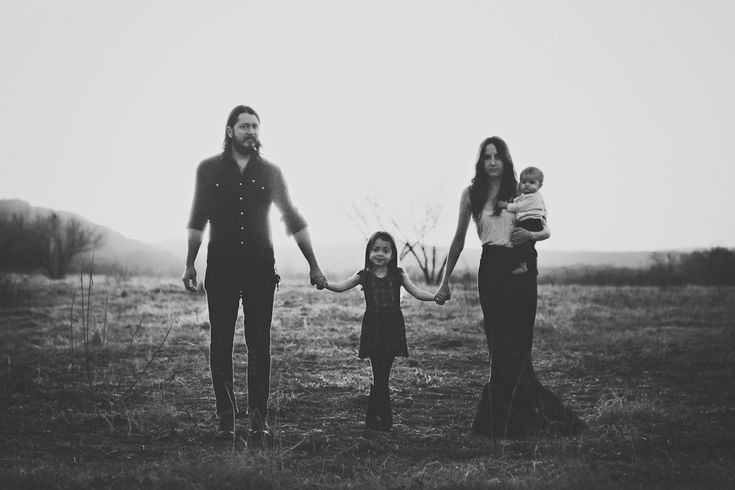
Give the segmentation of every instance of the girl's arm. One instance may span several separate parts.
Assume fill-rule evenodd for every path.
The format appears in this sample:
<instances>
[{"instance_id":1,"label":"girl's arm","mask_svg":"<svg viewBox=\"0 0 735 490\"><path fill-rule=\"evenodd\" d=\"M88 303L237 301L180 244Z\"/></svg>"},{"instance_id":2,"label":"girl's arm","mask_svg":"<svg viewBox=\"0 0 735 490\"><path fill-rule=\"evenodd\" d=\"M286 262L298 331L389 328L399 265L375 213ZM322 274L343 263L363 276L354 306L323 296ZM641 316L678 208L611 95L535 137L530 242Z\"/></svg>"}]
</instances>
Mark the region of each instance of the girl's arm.
<instances>
[{"instance_id":1,"label":"girl's arm","mask_svg":"<svg viewBox=\"0 0 735 490\"><path fill-rule=\"evenodd\" d=\"M469 194L469 188L465 188L461 197L458 221L454 237L451 243L447 258L447 262L442 282L436 296L436 300L438 304L443 304L446 300L450 299L449 281L464 245L465 239L471 216L471 212Z\"/></svg>"},{"instance_id":2,"label":"girl's arm","mask_svg":"<svg viewBox=\"0 0 735 490\"><path fill-rule=\"evenodd\" d=\"M402 285L406 290L408 292L417 299L423 301L435 301L435 294L421 289L412 282L407 272L403 269L401 276L401 281Z\"/></svg>"},{"instance_id":3,"label":"girl's arm","mask_svg":"<svg viewBox=\"0 0 735 490\"><path fill-rule=\"evenodd\" d=\"M356 287L360 282L360 276L356 273L344 281L336 283L334 283L327 281L325 287L327 289L334 292L343 292L350 289Z\"/></svg>"}]
</instances>

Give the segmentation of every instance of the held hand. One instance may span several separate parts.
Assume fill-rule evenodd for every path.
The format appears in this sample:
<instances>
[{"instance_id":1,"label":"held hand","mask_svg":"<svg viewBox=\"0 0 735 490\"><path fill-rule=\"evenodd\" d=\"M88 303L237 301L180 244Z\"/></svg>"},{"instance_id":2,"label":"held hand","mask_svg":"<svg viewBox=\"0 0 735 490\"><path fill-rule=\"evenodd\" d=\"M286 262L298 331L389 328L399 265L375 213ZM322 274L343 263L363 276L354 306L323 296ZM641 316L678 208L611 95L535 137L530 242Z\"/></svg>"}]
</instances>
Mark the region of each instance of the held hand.
<instances>
[{"instance_id":1,"label":"held hand","mask_svg":"<svg viewBox=\"0 0 735 490\"><path fill-rule=\"evenodd\" d=\"M198 293L197 287L198 283L196 278L197 274L195 267L193 266L187 266L183 275L182 279L185 289L193 293Z\"/></svg>"},{"instance_id":2,"label":"held hand","mask_svg":"<svg viewBox=\"0 0 735 490\"><path fill-rule=\"evenodd\" d=\"M496 203L496 207L502 209L507 209L508 205L508 202L504 201L497 201Z\"/></svg>"},{"instance_id":3,"label":"held hand","mask_svg":"<svg viewBox=\"0 0 735 490\"><path fill-rule=\"evenodd\" d=\"M316 267L311 269L310 274L310 284L316 286L320 290L325 288L327 284L327 279L318 267Z\"/></svg>"},{"instance_id":4,"label":"held hand","mask_svg":"<svg viewBox=\"0 0 735 490\"><path fill-rule=\"evenodd\" d=\"M435 296L435 301L438 305L442 305L451 298L451 293L448 285L442 284Z\"/></svg>"},{"instance_id":5,"label":"held hand","mask_svg":"<svg viewBox=\"0 0 735 490\"><path fill-rule=\"evenodd\" d=\"M527 242L533 240L533 234L529 231L522 228L516 227L513 231L511 237L511 243L514 245L519 245Z\"/></svg>"}]
</instances>

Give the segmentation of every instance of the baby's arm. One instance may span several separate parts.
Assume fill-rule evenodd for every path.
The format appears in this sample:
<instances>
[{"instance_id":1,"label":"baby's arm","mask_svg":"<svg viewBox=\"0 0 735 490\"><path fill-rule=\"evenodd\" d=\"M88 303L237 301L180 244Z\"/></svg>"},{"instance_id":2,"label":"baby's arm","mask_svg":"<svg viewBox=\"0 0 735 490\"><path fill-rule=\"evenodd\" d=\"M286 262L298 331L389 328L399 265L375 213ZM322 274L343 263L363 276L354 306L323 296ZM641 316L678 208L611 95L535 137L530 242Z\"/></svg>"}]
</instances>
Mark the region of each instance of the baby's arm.
<instances>
[{"instance_id":1,"label":"baby's arm","mask_svg":"<svg viewBox=\"0 0 735 490\"><path fill-rule=\"evenodd\" d=\"M402 271L401 279L403 287L413 296L417 299L423 301L435 301L435 294L421 289L416 286L410 279L406 271Z\"/></svg>"},{"instance_id":2,"label":"baby's arm","mask_svg":"<svg viewBox=\"0 0 735 490\"><path fill-rule=\"evenodd\" d=\"M515 212L513 213L522 212L528 210L529 204L525 198L523 194L516 198L511 202L501 200L496 202L496 208L505 209L510 212Z\"/></svg>"},{"instance_id":3,"label":"baby's arm","mask_svg":"<svg viewBox=\"0 0 735 490\"><path fill-rule=\"evenodd\" d=\"M533 208L534 199L528 198L527 195L522 194L516 198L513 202L508 203L506 207L507 211L515 213L524 212L528 211Z\"/></svg>"},{"instance_id":4,"label":"baby's arm","mask_svg":"<svg viewBox=\"0 0 735 490\"><path fill-rule=\"evenodd\" d=\"M356 286L360 283L360 276L356 273L344 281L336 283L334 283L327 281L325 288L331 291L336 292L343 292L348 290Z\"/></svg>"},{"instance_id":5,"label":"baby's arm","mask_svg":"<svg viewBox=\"0 0 735 490\"><path fill-rule=\"evenodd\" d=\"M540 213L545 210L543 199L539 192L528 194L522 194L514 199L513 201L507 205L507 211L517 213L524 212L534 212L538 211Z\"/></svg>"}]
</instances>

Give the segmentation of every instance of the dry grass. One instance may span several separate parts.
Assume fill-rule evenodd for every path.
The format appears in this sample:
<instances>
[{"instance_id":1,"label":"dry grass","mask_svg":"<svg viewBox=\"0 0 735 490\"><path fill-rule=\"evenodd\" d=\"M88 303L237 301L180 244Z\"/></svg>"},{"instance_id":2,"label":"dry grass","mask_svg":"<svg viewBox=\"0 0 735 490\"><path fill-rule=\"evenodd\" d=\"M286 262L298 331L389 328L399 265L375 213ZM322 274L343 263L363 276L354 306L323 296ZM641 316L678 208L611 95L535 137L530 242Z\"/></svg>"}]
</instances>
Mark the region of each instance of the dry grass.
<instances>
[{"instance_id":1,"label":"dry grass","mask_svg":"<svg viewBox=\"0 0 735 490\"><path fill-rule=\"evenodd\" d=\"M178 283L132 278L124 283L99 277L92 291L90 336L101 330L107 300L105 341L88 347L93 379L90 389L84 368L84 353L77 344L73 368L70 357L69 306L79 281L53 282L28 279L24 300L0 307L0 391L0 485L4 488L150 487L159 488L731 488L735 483L735 387L733 382L735 325L735 288L636 288L541 286L534 356L539 377L582 415L590 429L576 438L541 436L514 441L493 441L473 436L469 429L481 386L488 376L489 360L477 301L465 279L458 283L454 300L443 307L405 299L410 358L397 360L392 378L395 424L393 432L363 435L362 424L370 375L368 364L356 358L363 299L357 291L336 295L287 280L277 293L272 338L271 411L276 443L256 450L241 438L248 425L239 420L235 441L215 437L208 366L208 327L205 297L186 294ZM240 327L235 355L238 401L245 407L244 380L246 356ZM157 349L171 324L172 329L159 353Z\"/></svg>"}]
</instances>

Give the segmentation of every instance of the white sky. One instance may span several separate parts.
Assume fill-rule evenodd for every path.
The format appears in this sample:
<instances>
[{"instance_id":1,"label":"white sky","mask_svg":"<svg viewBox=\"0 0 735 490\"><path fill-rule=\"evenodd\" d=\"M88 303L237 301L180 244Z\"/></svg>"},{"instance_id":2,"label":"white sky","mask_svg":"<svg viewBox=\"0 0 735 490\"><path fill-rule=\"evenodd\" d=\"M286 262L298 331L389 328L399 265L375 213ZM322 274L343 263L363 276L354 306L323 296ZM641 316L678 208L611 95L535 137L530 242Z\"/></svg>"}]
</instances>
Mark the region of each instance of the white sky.
<instances>
[{"instance_id":1,"label":"white sky","mask_svg":"<svg viewBox=\"0 0 735 490\"><path fill-rule=\"evenodd\" d=\"M544 247L553 250L644 250L683 247L735 246L734 158L728 143L735 130L735 2L727 1L346 1L258 2L106 1L4 0L0 5L0 198L21 198L35 205L72 211L145 242L184 237L197 162L220 151L227 113L240 102L252 106L261 114L263 154L283 168L294 200L309 222L314 243L359 239L362 235L345 213L354 199L372 196L397 219L427 203L445 205L435 234L438 244L448 245L454 230L460 192L470 179L481 139L495 134L507 140L517 168L535 164L547 174L543 190L553 235ZM286 240L279 223L273 228L277 241ZM468 244L478 245L471 229Z\"/></svg>"}]
</instances>

